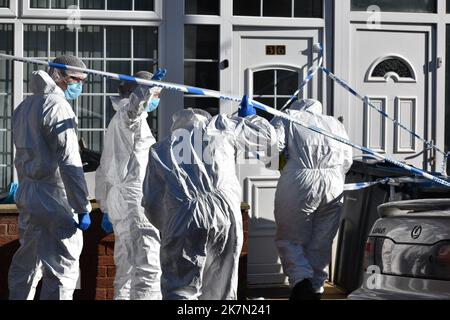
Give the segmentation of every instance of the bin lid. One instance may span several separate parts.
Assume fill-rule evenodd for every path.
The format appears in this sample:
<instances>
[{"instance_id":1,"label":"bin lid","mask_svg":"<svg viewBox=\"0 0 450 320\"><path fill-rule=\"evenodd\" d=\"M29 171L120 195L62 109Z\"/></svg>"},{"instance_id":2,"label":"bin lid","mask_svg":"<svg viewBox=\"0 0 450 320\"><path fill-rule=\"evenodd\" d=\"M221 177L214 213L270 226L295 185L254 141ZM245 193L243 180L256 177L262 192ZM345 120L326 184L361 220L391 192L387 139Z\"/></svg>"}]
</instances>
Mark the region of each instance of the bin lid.
<instances>
[{"instance_id":1,"label":"bin lid","mask_svg":"<svg viewBox=\"0 0 450 320\"><path fill-rule=\"evenodd\" d=\"M413 176L412 173L404 169L383 161L377 161L371 160L367 161L359 160L354 160L351 169L354 172L372 176L376 178L387 177Z\"/></svg>"},{"instance_id":2,"label":"bin lid","mask_svg":"<svg viewBox=\"0 0 450 320\"><path fill-rule=\"evenodd\" d=\"M420 199L418 200L413 200L393 202L386 203L378 206L378 212L381 217L389 217L405 215L435 215L450 217L450 199Z\"/></svg>"}]
</instances>

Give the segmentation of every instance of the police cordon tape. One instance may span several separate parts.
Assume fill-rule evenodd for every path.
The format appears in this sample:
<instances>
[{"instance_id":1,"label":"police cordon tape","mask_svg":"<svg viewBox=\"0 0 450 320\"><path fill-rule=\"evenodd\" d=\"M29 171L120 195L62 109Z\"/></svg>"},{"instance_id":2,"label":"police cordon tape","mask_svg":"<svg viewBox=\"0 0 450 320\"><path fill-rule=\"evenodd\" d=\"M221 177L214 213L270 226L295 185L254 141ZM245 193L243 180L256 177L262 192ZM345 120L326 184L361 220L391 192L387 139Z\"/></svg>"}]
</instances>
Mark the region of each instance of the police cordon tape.
<instances>
[{"instance_id":1,"label":"police cordon tape","mask_svg":"<svg viewBox=\"0 0 450 320\"><path fill-rule=\"evenodd\" d=\"M93 74L98 75L112 79L129 82L142 85L160 87L167 90L182 92L195 95L211 97L228 101L241 102L243 98L224 95L217 91L195 87L160 81L142 79L136 78L132 76L106 72L91 69L87 69L33 59L13 56L4 54L0 54L0 58L21 62L29 63L51 67L58 69L75 71L88 74ZM258 109L287 120L297 124L305 128L352 147L386 162L393 164L414 174L425 178L450 188L450 182L446 181L421 170L387 157L368 148L360 146L348 140L329 132L315 126L310 126L302 123L294 118L283 112L253 100L248 100L252 105Z\"/></svg>"},{"instance_id":2,"label":"police cordon tape","mask_svg":"<svg viewBox=\"0 0 450 320\"><path fill-rule=\"evenodd\" d=\"M343 80L338 77L334 74L328 69L322 66L318 67L331 79L345 89L354 96L359 99L370 107L375 110L381 115L391 121L402 129L406 131L427 145L428 147L433 149L440 153L444 156L444 159L442 167L442 173L444 173L446 164L450 154L445 152L431 142L426 140L420 136L415 132L408 128L397 120L390 116L385 111L371 103L369 98L364 97L355 90L348 84Z\"/></svg>"},{"instance_id":3,"label":"police cordon tape","mask_svg":"<svg viewBox=\"0 0 450 320\"><path fill-rule=\"evenodd\" d=\"M313 52L319 54L317 66L315 65L314 65L308 70L307 75L300 85L297 90L291 97L284 105L280 110L282 111L286 109L294 100L298 99L298 95L303 89L314 77L322 66L323 64L323 49L322 45L320 43L313 45Z\"/></svg>"},{"instance_id":4,"label":"police cordon tape","mask_svg":"<svg viewBox=\"0 0 450 320\"><path fill-rule=\"evenodd\" d=\"M433 149L442 154L444 157L441 168L441 172L443 176L446 176L446 169L447 161L450 157L450 152L446 153L443 151L433 143L424 139L415 132L408 128L397 120L390 116L383 110L377 107L371 102L369 98L364 97L355 90L348 84L346 82L335 75L328 69L323 66L323 49L322 44L318 43L313 46L313 53L319 53L318 64L311 67L308 71L307 75L300 85L298 89L285 104L280 110L283 111L298 97L298 95L314 77L319 69L323 71L330 79L336 82L350 93L378 112L384 117L391 121L398 126L426 144L428 148Z\"/></svg>"},{"instance_id":5,"label":"police cordon tape","mask_svg":"<svg viewBox=\"0 0 450 320\"><path fill-rule=\"evenodd\" d=\"M349 184L345 184L344 187L344 191L357 191L372 187L382 184L386 184L392 179L388 178L384 178L373 182L365 182Z\"/></svg>"}]
</instances>

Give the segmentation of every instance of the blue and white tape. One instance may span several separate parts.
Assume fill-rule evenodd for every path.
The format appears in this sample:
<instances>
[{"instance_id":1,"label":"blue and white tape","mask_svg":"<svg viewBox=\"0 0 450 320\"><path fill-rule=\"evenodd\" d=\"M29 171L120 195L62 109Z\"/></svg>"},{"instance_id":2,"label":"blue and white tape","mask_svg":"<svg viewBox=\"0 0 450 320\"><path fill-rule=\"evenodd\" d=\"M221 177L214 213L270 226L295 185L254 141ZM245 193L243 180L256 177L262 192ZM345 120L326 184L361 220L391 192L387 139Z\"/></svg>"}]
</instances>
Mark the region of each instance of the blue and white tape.
<instances>
[{"instance_id":1,"label":"blue and white tape","mask_svg":"<svg viewBox=\"0 0 450 320\"><path fill-rule=\"evenodd\" d=\"M344 186L344 191L357 191L369 188L382 184L386 184L389 182L390 178L387 178L379 180L372 182L363 182L359 183L347 184Z\"/></svg>"},{"instance_id":2,"label":"blue and white tape","mask_svg":"<svg viewBox=\"0 0 450 320\"><path fill-rule=\"evenodd\" d=\"M256 108L295 123L305 128L362 151L363 152L370 154L379 159L395 165L415 174L450 188L450 182L444 180L434 176L426 172L389 158L368 148L360 146L348 140L329 132L315 126L310 126L303 123L281 111L270 107L254 100L249 100ZM205 96L237 102L241 102L242 98L224 95L216 91L200 88L193 87L160 81L140 79L135 77L100 71L89 69L85 69L71 66L54 64L53 62L52 67L60 69L70 70L90 74L94 74L117 80L126 81L130 81L134 83L150 86L156 86L167 90L183 92L198 95ZM33 59L0 54L0 58L17 61L41 65L50 66L49 62Z\"/></svg>"},{"instance_id":3,"label":"blue and white tape","mask_svg":"<svg viewBox=\"0 0 450 320\"><path fill-rule=\"evenodd\" d=\"M387 114L387 113L370 102L370 99L366 98L361 95L348 84L346 82L335 75L328 69L322 66L319 68L329 77L345 89L354 96L362 101L369 106L375 110L384 117L393 122L393 123L423 142L429 147L434 149L443 155L446 160L448 157L448 155L438 147L429 141L426 140L420 136L415 132L408 128L397 120Z\"/></svg>"}]
</instances>

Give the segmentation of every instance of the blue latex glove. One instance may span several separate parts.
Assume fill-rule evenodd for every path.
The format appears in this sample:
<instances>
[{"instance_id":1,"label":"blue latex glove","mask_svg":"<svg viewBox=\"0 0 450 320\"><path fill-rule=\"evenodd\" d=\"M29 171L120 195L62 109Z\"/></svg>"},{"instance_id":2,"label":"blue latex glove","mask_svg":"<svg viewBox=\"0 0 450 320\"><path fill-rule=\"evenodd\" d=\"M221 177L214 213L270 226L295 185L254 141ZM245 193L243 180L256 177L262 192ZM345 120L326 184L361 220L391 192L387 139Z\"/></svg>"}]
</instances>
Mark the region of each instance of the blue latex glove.
<instances>
[{"instance_id":1,"label":"blue latex glove","mask_svg":"<svg viewBox=\"0 0 450 320\"><path fill-rule=\"evenodd\" d=\"M78 214L79 220L79 222L77 226L80 230L85 231L90 227L91 223L90 215L87 211L86 213Z\"/></svg>"},{"instance_id":2,"label":"blue latex glove","mask_svg":"<svg viewBox=\"0 0 450 320\"><path fill-rule=\"evenodd\" d=\"M113 231L113 226L109 220L107 213L104 213L103 216L101 226L104 232L108 234L112 233Z\"/></svg>"},{"instance_id":3,"label":"blue latex glove","mask_svg":"<svg viewBox=\"0 0 450 320\"><path fill-rule=\"evenodd\" d=\"M238 114L239 116L244 118L250 116L256 115L257 114L256 110L253 105L249 102L248 96L245 95L242 100L240 106Z\"/></svg>"},{"instance_id":4,"label":"blue latex glove","mask_svg":"<svg viewBox=\"0 0 450 320\"><path fill-rule=\"evenodd\" d=\"M155 80L160 81L166 76L167 72L167 70L165 69L158 69L158 70L154 76L153 75L152 80Z\"/></svg>"}]
</instances>

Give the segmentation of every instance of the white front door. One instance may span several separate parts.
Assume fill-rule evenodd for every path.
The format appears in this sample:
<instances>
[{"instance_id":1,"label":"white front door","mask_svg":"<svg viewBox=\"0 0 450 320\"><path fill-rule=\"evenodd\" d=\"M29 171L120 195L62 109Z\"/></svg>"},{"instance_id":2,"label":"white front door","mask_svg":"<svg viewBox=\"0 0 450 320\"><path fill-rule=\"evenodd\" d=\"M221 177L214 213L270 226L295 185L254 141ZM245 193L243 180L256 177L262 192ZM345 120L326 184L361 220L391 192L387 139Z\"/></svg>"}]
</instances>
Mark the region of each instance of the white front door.
<instances>
[{"instance_id":1,"label":"white front door","mask_svg":"<svg viewBox=\"0 0 450 320\"><path fill-rule=\"evenodd\" d=\"M298 87L316 57L312 52L313 43L321 42L322 36L319 29L282 29L278 30L259 28L240 28L235 30L233 42L234 50L234 71L233 92L243 95L247 94L251 98L275 108L281 108ZM248 273L248 282L249 286L266 285L280 285L285 283L286 279L283 274L275 243L274 197L280 172L266 169L257 159L256 160L252 163L238 165L239 178L244 188L244 201L250 205ZM322 100L322 76L318 75L300 96ZM271 115L265 115L269 120Z\"/></svg>"},{"instance_id":2,"label":"white front door","mask_svg":"<svg viewBox=\"0 0 450 320\"><path fill-rule=\"evenodd\" d=\"M430 132L432 99L430 92L433 68L430 67L432 52L432 28L428 26L381 25L379 29L371 29L365 24L352 24L351 33L351 57L350 62L352 85L360 94L369 98L373 104L423 138L427 139L427 132ZM351 140L380 152L389 155L398 160L407 162L421 168L427 165L423 156L407 160L410 157L424 149L424 143L399 127L376 111L366 105L361 101L351 97L347 113L349 118L343 120L350 133ZM429 156L430 152L424 155ZM340 88L336 90L345 90Z\"/></svg>"}]
</instances>

